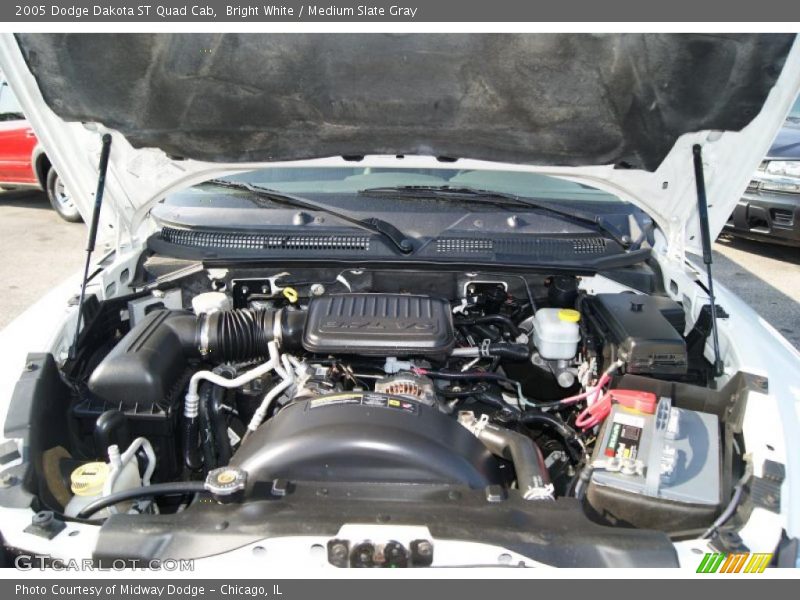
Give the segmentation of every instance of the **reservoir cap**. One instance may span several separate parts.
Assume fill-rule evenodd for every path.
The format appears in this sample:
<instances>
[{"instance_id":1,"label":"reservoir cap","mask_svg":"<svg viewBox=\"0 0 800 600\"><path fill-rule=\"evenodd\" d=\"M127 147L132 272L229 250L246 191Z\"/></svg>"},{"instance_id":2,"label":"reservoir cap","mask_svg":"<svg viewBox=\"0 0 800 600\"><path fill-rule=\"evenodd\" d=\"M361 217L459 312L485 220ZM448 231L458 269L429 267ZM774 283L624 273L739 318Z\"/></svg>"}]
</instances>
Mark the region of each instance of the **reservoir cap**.
<instances>
[{"instance_id":1,"label":"reservoir cap","mask_svg":"<svg viewBox=\"0 0 800 600\"><path fill-rule=\"evenodd\" d=\"M558 313L558 319L564 322L576 323L580 320L581 316L579 311L571 309L561 309Z\"/></svg>"},{"instance_id":2,"label":"reservoir cap","mask_svg":"<svg viewBox=\"0 0 800 600\"><path fill-rule=\"evenodd\" d=\"M76 468L71 474L71 489L74 494L78 496L93 496L101 494L110 470L107 463L98 461L84 464Z\"/></svg>"}]
</instances>

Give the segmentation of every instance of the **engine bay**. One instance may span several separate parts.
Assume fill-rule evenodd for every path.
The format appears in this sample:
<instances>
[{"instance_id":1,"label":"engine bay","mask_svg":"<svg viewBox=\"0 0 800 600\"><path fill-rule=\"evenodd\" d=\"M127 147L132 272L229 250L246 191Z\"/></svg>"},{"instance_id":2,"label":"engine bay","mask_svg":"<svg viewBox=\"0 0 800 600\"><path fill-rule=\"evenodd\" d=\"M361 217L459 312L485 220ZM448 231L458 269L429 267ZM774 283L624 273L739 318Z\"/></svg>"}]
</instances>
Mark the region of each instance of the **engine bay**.
<instances>
[{"instance_id":1,"label":"engine bay","mask_svg":"<svg viewBox=\"0 0 800 600\"><path fill-rule=\"evenodd\" d=\"M176 269L151 258L142 263L135 294L88 302L77 351L58 372L64 389L60 432L41 444L34 484L40 505L71 519L110 525L121 518L143 520L241 507L288 497L311 485L318 494L349 485L347 496L376 502L391 490L447 489L449 495L480 493L493 511L497 503L510 498L532 514L565 505L594 527L660 531L673 539L700 534L714 526L743 470L742 445L730 416L736 382L718 391L701 349L709 332L700 320L688 329L683 307L663 293L587 290L579 275L421 270L305 268L279 271L256 267ZM338 566L386 566L385 546L375 546L368 559L359 550ZM425 563L408 548L401 553L407 567Z\"/></svg>"}]
</instances>

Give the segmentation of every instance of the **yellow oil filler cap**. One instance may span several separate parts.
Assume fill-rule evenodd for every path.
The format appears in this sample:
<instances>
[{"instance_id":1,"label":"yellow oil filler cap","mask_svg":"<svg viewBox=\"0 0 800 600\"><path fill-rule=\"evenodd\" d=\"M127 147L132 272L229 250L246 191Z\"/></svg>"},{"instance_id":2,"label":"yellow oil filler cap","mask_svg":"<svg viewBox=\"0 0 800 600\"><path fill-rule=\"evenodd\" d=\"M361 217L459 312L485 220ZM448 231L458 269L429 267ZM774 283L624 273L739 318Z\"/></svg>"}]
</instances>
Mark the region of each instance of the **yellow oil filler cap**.
<instances>
[{"instance_id":1,"label":"yellow oil filler cap","mask_svg":"<svg viewBox=\"0 0 800 600\"><path fill-rule=\"evenodd\" d=\"M294 288L290 287L282 288L282 294L292 305L298 302L299 296L298 292Z\"/></svg>"},{"instance_id":2,"label":"yellow oil filler cap","mask_svg":"<svg viewBox=\"0 0 800 600\"><path fill-rule=\"evenodd\" d=\"M77 496L95 496L101 494L110 471L110 467L107 463L98 461L84 464L76 468L71 474L71 491Z\"/></svg>"},{"instance_id":3,"label":"yellow oil filler cap","mask_svg":"<svg viewBox=\"0 0 800 600\"><path fill-rule=\"evenodd\" d=\"M558 317L560 321L564 322L575 323L579 322L581 315L579 311L571 309L561 309L558 313Z\"/></svg>"}]
</instances>

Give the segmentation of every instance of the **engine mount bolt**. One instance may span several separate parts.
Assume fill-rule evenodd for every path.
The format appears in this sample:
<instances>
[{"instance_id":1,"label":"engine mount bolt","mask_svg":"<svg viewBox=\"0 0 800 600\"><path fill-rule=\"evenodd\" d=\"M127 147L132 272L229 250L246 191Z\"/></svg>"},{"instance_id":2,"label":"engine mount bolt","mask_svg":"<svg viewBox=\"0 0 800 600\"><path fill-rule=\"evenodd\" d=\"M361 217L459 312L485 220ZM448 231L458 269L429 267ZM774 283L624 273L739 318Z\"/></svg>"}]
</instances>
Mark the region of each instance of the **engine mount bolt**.
<instances>
[{"instance_id":1,"label":"engine mount bolt","mask_svg":"<svg viewBox=\"0 0 800 600\"><path fill-rule=\"evenodd\" d=\"M42 527L45 527L51 523L54 519L54 513L51 511L40 511L35 514L32 518L32 524Z\"/></svg>"}]
</instances>

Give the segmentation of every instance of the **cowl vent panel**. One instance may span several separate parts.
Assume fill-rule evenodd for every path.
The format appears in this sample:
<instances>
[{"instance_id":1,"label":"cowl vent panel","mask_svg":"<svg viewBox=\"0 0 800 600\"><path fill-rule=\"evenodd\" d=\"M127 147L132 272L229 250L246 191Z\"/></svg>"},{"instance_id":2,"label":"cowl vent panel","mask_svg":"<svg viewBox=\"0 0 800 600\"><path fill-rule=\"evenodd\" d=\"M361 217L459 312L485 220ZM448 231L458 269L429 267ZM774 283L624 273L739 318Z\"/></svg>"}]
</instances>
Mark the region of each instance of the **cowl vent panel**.
<instances>
[{"instance_id":1,"label":"cowl vent panel","mask_svg":"<svg viewBox=\"0 0 800 600\"><path fill-rule=\"evenodd\" d=\"M435 241L435 252L439 254L460 255L486 253L492 253L514 255L529 255L563 257L593 255L602 255L606 252L607 246L605 239L598 237L564 238L541 237L524 238L520 237L515 239L505 238L496 240L485 238L440 238Z\"/></svg>"},{"instance_id":2,"label":"cowl vent panel","mask_svg":"<svg viewBox=\"0 0 800 600\"><path fill-rule=\"evenodd\" d=\"M161 232L161 239L165 242L177 245L202 248L245 250L256 250L260 249L279 250L369 251L370 236L324 235L293 235L227 232L195 231L164 227Z\"/></svg>"}]
</instances>

